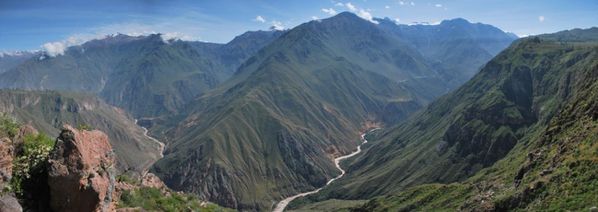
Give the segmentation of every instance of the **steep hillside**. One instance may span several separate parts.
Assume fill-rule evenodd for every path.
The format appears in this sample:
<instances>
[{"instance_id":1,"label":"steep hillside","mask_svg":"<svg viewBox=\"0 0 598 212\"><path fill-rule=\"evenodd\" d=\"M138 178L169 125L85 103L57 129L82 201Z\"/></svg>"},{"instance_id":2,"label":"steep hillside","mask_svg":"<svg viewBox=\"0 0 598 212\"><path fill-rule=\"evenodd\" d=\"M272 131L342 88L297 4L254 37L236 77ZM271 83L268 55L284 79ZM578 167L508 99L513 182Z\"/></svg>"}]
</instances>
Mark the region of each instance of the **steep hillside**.
<instances>
[{"instance_id":1,"label":"steep hillside","mask_svg":"<svg viewBox=\"0 0 598 212\"><path fill-rule=\"evenodd\" d=\"M97 98L90 95L76 94L67 94L50 91L40 91L0 90L0 112L9 114L22 123L27 123L48 135L57 135L64 123L85 128L91 127L107 132L118 159L120 170L130 170L138 172L144 171L160 157L161 148L159 144L144 135L144 130L135 124L134 120L123 111L107 104Z\"/></svg>"},{"instance_id":2,"label":"steep hillside","mask_svg":"<svg viewBox=\"0 0 598 212\"><path fill-rule=\"evenodd\" d=\"M44 55L30 59L0 75L0 87L29 89L33 90L44 89L67 91L80 91L97 93L108 102L125 109L137 117L144 116L154 116L162 113L175 112L190 100L228 78L244 60L279 35L278 31L248 32L246 37L239 37L228 44L213 44L172 40L165 41L159 34L134 37L121 34L87 42L81 45L68 48L63 55L52 57ZM247 42L250 38L255 42Z\"/></svg>"},{"instance_id":3,"label":"steep hillside","mask_svg":"<svg viewBox=\"0 0 598 212\"><path fill-rule=\"evenodd\" d=\"M337 174L331 159L335 156L350 152L359 142L358 133L369 127L380 125L391 125L398 122L423 105L452 88L443 74L405 40L377 25L362 19L351 13L342 13L332 18L303 24L285 33L245 62L232 78L189 104L183 112L168 119L154 120L158 125L151 131L170 143L165 158L157 163L154 170L171 188L194 192L205 198L233 208L270 210L277 200L322 185L329 179ZM174 164L187 164L180 167Z\"/></svg>"},{"instance_id":4,"label":"steep hillside","mask_svg":"<svg viewBox=\"0 0 598 212\"><path fill-rule=\"evenodd\" d=\"M379 140L351 163L346 177L324 191L325 195L312 198L321 199L332 197L339 198L361 199L384 195L371 201L361 208L365 210L414 210L456 209L470 210L489 209L502 210L511 209L536 210L565 209L580 210L595 204L598 187L592 180L596 162L596 101L598 61L598 28L583 30L574 30L522 39L518 41L487 64L478 75L456 91L439 99L404 123L379 135ZM414 187L426 183L445 183L460 182L449 184L431 184Z\"/></svg>"},{"instance_id":5,"label":"steep hillside","mask_svg":"<svg viewBox=\"0 0 598 212\"><path fill-rule=\"evenodd\" d=\"M168 121L178 125L166 133L166 138L170 138L165 158L157 163L154 170L171 188L190 191L217 203L236 208L270 210L278 199L322 185L329 179L338 174L332 161L332 157L352 151L359 142L359 132L368 127L368 123L394 123L421 106L419 101L399 79L415 79L412 77L435 73L419 61L418 56L392 37L385 34L374 25L352 14L346 13L327 20L309 22L287 32L244 64L233 78L216 89L191 103L184 116ZM397 60L412 61L405 64ZM394 80L385 76L394 75Z\"/></svg>"}]
</instances>

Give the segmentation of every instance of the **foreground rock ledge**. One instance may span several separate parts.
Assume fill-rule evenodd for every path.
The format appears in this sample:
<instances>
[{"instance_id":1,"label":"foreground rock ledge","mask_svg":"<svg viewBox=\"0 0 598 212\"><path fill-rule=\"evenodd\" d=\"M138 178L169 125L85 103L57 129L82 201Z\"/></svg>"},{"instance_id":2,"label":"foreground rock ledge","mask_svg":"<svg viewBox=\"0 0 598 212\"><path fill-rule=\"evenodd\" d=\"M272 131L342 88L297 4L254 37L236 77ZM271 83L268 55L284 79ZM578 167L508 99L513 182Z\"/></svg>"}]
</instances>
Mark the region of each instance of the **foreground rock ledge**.
<instances>
[{"instance_id":1,"label":"foreground rock ledge","mask_svg":"<svg viewBox=\"0 0 598 212\"><path fill-rule=\"evenodd\" d=\"M100 131L80 131L73 128L71 126L65 125L57 139L56 144L49 157L48 178L48 184L50 188L50 205L53 211L61 211L65 212L76 211L112 211L116 208L113 199L115 183L115 174L114 167L116 159L110 144L107 135Z\"/></svg>"}]
</instances>

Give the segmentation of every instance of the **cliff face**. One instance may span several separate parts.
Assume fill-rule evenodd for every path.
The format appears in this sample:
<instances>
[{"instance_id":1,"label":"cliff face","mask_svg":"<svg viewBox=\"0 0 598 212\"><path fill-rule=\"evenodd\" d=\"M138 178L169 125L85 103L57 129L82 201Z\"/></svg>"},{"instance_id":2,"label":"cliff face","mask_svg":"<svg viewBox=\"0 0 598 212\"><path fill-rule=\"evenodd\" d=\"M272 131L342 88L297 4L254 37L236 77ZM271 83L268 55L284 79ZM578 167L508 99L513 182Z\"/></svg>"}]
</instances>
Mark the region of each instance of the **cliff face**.
<instances>
[{"instance_id":1,"label":"cliff face","mask_svg":"<svg viewBox=\"0 0 598 212\"><path fill-rule=\"evenodd\" d=\"M67 125L63 129L56 141L56 145L50 155L48 171L48 184L50 188L50 204L53 211L111 211L115 209L115 205L113 201L113 193L115 185L115 173L114 168L116 161L112 148L108 140L108 136L100 131L79 131Z\"/></svg>"}]
</instances>

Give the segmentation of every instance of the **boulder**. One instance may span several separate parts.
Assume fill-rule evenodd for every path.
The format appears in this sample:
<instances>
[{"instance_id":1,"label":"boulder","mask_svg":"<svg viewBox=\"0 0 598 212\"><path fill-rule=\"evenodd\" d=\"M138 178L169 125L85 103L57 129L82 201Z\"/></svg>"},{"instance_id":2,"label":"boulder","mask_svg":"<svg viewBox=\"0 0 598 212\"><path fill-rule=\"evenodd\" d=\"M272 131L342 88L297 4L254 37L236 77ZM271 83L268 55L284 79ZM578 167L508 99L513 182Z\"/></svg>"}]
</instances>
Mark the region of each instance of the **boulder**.
<instances>
[{"instance_id":1,"label":"boulder","mask_svg":"<svg viewBox=\"0 0 598 212\"><path fill-rule=\"evenodd\" d=\"M0 211L3 212L22 212L23 210L17 199L14 196L6 194L4 195L0 195Z\"/></svg>"},{"instance_id":2,"label":"boulder","mask_svg":"<svg viewBox=\"0 0 598 212\"><path fill-rule=\"evenodd\" d=\"M77 211L115 211L114 191L115 185L115 167L116 160L107 135L100 131L80 131L73 128L71 126L65 125L56 141L56 145L50 154L48 169L48 183L50 190L50 206L53 211L60 211L64 212Z\"/></svg>"}]
</instances>

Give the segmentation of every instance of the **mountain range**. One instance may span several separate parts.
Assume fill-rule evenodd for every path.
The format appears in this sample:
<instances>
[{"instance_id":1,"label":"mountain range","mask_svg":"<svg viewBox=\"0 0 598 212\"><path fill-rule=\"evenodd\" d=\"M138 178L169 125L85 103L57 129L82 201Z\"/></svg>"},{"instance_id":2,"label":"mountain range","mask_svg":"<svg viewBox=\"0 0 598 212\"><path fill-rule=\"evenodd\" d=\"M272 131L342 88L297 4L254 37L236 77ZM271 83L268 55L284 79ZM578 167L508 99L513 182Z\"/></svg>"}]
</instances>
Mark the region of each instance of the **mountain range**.
<instances>
[{"instance_id":1,"label":"mountain range","mask_svg":"<svg viewBox=\"0 0 598 212\"><path fill-rule=\"evenodd\" d=\"M150 130L149 134L166 144L164 155L151 169L171 188L197 194L203 199L240 210L271 210L277 201L294 194L318 188L340 173L333 162L333 158L352 152L360 142L360 134L374 127L400 129L424 112L414 113L436 99L466 82L486 63L514 40L514 36L490 25L470 23L463 19L448 20L436 25L397 25L385 19L376 19L378 23L367 21L351 13L345 12L327 19L310 21L289 30L248 32L225 44L171 40L165 40L158 34L143 36L114 35L68 48L63 55L51 56L42 52L6 69L0 76L0 87L30 90L58 90L52 91L3 90L13 100L6 103L8 108L24 99L48 99L39 104L26 104L19 113L9 110L24 122L40 123L37 127L55 134L56 127L65 122L81 123L102 129L118 143L113 144L117 155L122 155L124 163L137 168L141 157L155 158L156 152L127 154L157 144L143 135L143 129L134 125L133 117ZM501 151L490 157L476 151L475 159L484 158L482 164L456 163L454 174L448 173L443 182L462 180L503 157L510 148L496 147ZM346 178L330 186L342 188L344 197L372 198L387 191L369 191L354 194L343 182L350 177L361 183L360 171L370 165L353 162ZM390 147L383 148L382 142L376 142L367 153L380 146L382 152L393 151ZM365 161L365 157L394 157L391 153L374 156L363 154L356 161ZM459 142L457 136L445 142L447 147ZM513 132L505 131L501 138L510 139ZM447 111L450 105L435 103L427 108L439 105ZM414 184L434 181L421 177ZM389 176L383 171L376 171L383 177ZM437 124L437 120L429 120L428 125ZM386 130L387 135L399 130ZM462 174L467 169L472 172Z\"/></svg>"},{"instance_id":2,"label":"mountain range","mask_svg":"<svg viewBox=\"0 0 598 212\"><path fill-rule=\"evenodd\" d=\"M282 33L278 31L257 31L239 36L228 44L217 44L197 42L188 42L177 40L164 40L160 34L145 36L129 36L121 34L87 42L79 46L69 47L64 54L52 57L44 53L29 59L0 75L0 87L36 90L51 90L94 93L100 96L109 103L125 109L137 117L150 117L165 113L173 113L196 96L214 87L233 73L237 65Z\"/></svg>"}]
</instances>

